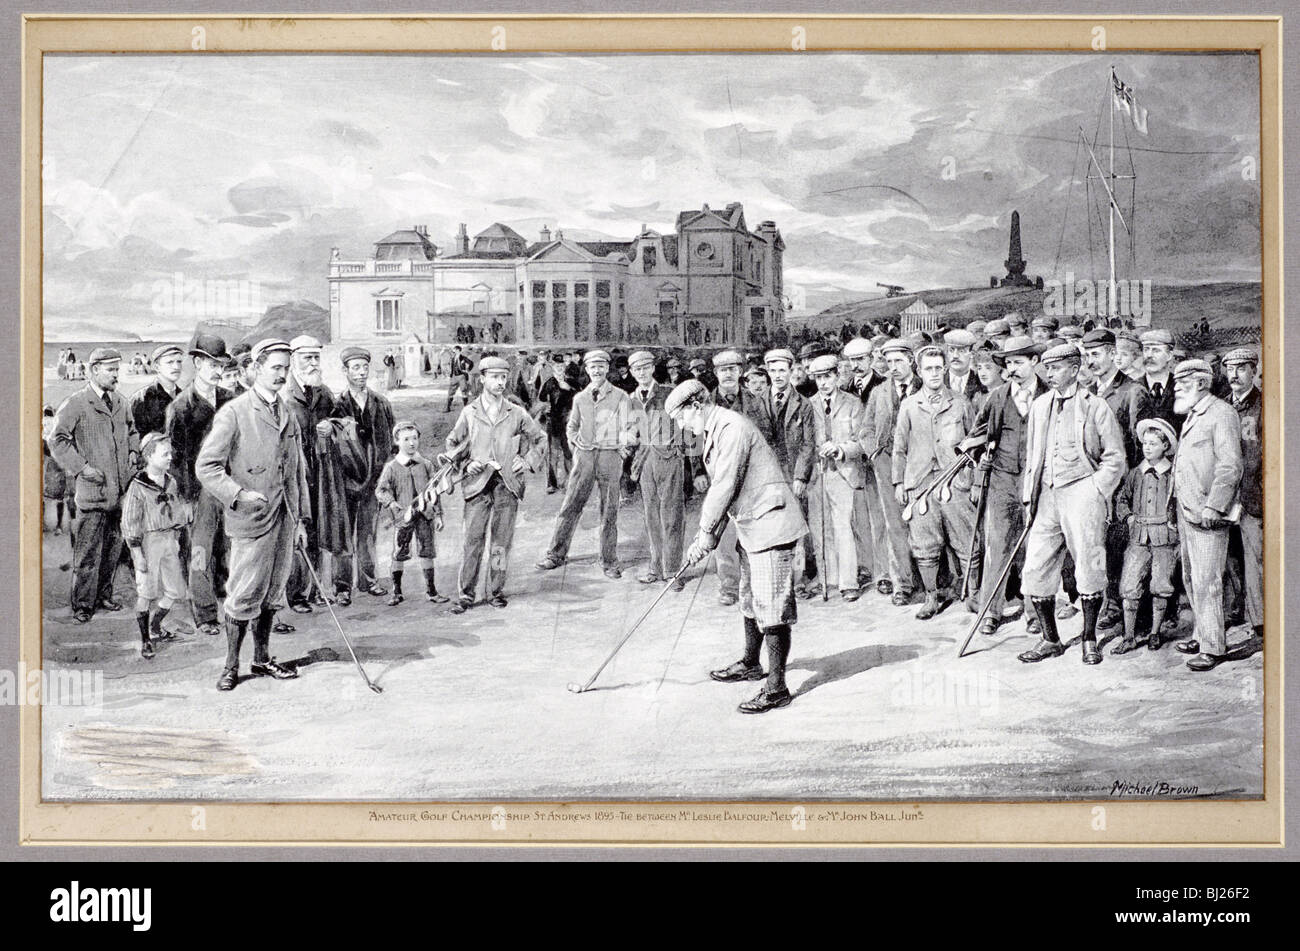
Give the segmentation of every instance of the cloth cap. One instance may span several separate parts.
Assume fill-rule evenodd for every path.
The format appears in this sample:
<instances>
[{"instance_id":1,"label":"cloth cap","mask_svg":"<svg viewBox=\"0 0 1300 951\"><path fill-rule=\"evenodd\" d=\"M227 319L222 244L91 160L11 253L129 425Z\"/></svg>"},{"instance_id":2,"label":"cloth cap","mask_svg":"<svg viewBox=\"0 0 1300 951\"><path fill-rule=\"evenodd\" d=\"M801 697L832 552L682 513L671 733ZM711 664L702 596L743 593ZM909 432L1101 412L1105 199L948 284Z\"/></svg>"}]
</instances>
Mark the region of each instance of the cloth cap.
<instances>
[{"instance_id":1,"label":"cloth cap","mask_svg":"<svg viewBox=\"0 0 1300 951\"><path fill-rule=\"evenodd\" d=\"M702 369L707 367L707 363L704 359L696 357L698 358L692 358L689 362L689 368L693 370L696 369Z\"/></svg>"},{"instance_id":2,"label":"cloth cap","mask_svg":"<svg viewBox=\"0 0 1300 951\"><path fill-rule=\"evenodd\" d=\"M708 391L704 384L697 380L691 379L678 384L668 395L665 400L665 412L670 416L688 401L698 396L707 396Z\"/></svg>"},{"instance_id":3,"label":"cloth cap","mask_svg":"<svg viewBox=\"0 0 1300 951\"><path fill-rule=\"evenodd\" d=\"M169 343L160 345L151 352L150 361L153 365L161 358L169 354L174 353L180 355L184 353L183 349L179 344L173 343Z\"/></svg>"},{"instance_id":4,"label":"cloth cap","mask_svg":"<svg viewBox=\"0 0 1300 951\"><path fill-rule=\"evenodd\" d=\"M842 352L843 356L850 359L860 357L871 356L873 348L870 341L859 336L851 339L845 346Z\"/></svg>"},{"instance_id":5,"label":"cloth cap","mask_svg":"<svg viewBox=\"0 0 1300 951\"><path fill-rule=\"evenodd\" d=\"M122 357L120 352L115 349L106 347L97 348L91 352L87 360L87 367L92 366L98 363L117 361L121 361Z\"/></svg>"},{"instance_id":6,"label":"cloth cap","mask_svg":"<svg viewBox=\"0 0 1300 951\"><path fill-rule=\"evenodd\" d=\"M681 361L677 356L673 356L668 359L666 366L669 368L675 367L680 369L682 365Z\"/></svg>"},{"instance_id":7,"label":"cloth cap","mask_svg":"<svg viewBox=\"0 0 1300 951\"><path fill-rule=\"evenodd\" d=\"M211 334L197 333L191 340L188 351L189 356L201 356L220 361L225 361L230 359L225 340L219 336Z\"/></svg>"},{"instance_id":8,"label":"cloth cap","mask_svg":"<svg viewBox=\"0 0 1300 951\"><path fill-rule=\"evenodd\" d=\"M1134 331L1126 328L1120 330L1115 334L1116 342L1124 340L1141 345L1141 337Z\"/></svg>"},{"instance_id":9,"label":"cloth cap","mask_svg":"<svg viewBox=\"0 0 1300 951\"><path fill-rule=\"evenodd\" d=\"M1044 363L1054 362L1069 359L1081 359L1080 351L1076 345L1068 343L1062 343L1054 346L1047 350L1042 359Z\"/></svg>"},{"instance_id":10,"label":"cloth cap","mask_svg":"<svg viewBox=\"0 0 1300 951\"><path fill-rule=\"evenodd\" d=\"M1002 319L995 319L987 324L984 329L985 336L992 337L1010 334L1010 327L1007 321Z\"/></svg>"},{"instance_id":11,"label":"cloth cap","mask_svg":"<svg viewBox=\"0 0 1300 951\"><path fill-rule=\"evenodd\" d=\"M396 440L400 432L407 430L414 430L419 435L420 431L416 423L411 420L400 420L394 426L392 432L393 439Z\"/></svg>"},{"instance_id":12,"label":"cloth cap","mask_svg":"<svg viewBox=\"0 0 1300 951\"><path fill-rule=\"evenodd\" d=\"M733 349L729 349L720 352L713 357L712 362L714 368L717 369L728 366L738 366L742 367L746 364L743 355L739 352Z\"/></svg>"},{"instance_id":13,"label":"cloth cap","mask_svg":"<svg viewBox=\"0 0 1300 951\"><path fill-rule=\"evenodd\" d=\"M147 460L151 454L154 446L161 442L169 442L168 438L165 434L158 432L150 432L141 439L140 444L140 457Z\"/></svg>"},{"instance_id":14,"label":"cloth cap","mask_svg":"<svg viewBox=\"0 0 1300 951\"><path fill-rule=\"evenodd\" d=\"M945 346L973 347L976 342L974 334L965 329L955 329L946 333L944 337L944 342Z\"/></svg>"},{"instance_id":15,"label":"cloth cap","mask_svg":"<svg viewBox=\"0 0 1300 951\"><path fill-rule=\"evenodd\" d=\"M1176 366L1173 375L1175 379L1193 376L1203 376L1207 378L1212 378L1214 372L1206 361L1199 359L1189 359L1183 361Z\"/></svg>"},{"instance_id":16,"label":"cloth cap","mask_svg":"<svg viewBox=\"0 0 1300 951\"><path fill-rule=\"evenodd\" d=\"M583 356L583 361L584 365L596 362L602 362L608 365L611 361L610 355L607 351L600 349L593 349L585 352Z\"/></svg>"},{"instance_id":17,"label":"cloth cap","mask_svg":"<svg viewBox=\"0 0 1300 951\"><path fill-rule=\"evenodd\" d=\"M829 354L824 354L813 359L810 366L810 372L814 375L837 372L839 362L836 356Z\"/></svg>"},{"instance_id":18,"label":"cloth cap","mask_svg":"<svg viewBox=\"0 0 1300 951\"><path fill-rule=\"evenodd\" d=\"M255 361L260 358L263 354L275 352L291 352L292 348L290 344L282 339L274 338L268 338L257 342L250 352L251 361Z\"/></svg>"},{"instance_id":19,"label":"cloth cap","mask_svg":"<svg viewBox=\"0 0 1300 951\"><path fill-rule=\"evenodd\" d=\"M318 353L322 350L322 345L318 339L310 335L300 335L289 341L289 346L292 353L297 353L301 351Z\"/></svg>"},{"instance_id":20,"label":"cloth cap","mask_svg":"<svg viewBox=\"0 0 1300 951\"><path fill-rule=\"evenodd\" d=\"M1111 330L1104 328L1096 328L1083 335L1082 342L1084 347L1093 347L1105 345L1114 345L1116 342L1116 336Z\"/></svg>"},{"instance_id":21,"label":"cloth cap","mask_svg":"<svg viewBox=\"0 0 1300 951\"><path fill-rule=\"evenodd\" d=\"M813 359L817 357L831 352L829 347L825 343L819 342L812 342L802 346L799 352L799 357L800 361Z\"/></svg>"},{"instance_id":22,"label":"cloth cap","mask_svg":"<svg viewBox=\"0 0 1300 951\"><path fill-rule=\"evenodd\" d=\"M1064 339L1080 339L1084 336L1082 328L1073 324L1067 324L1059 328L1058 335Z\"/></svg>"},{"instance_id":23,"label":"cloth cap","mask_svg":"<svg viewBox=\"0 0 1300 951\"><path fill-rule=\"evenodd\" d=\"M994 351L994 358L1001 361L1013 356L1029 357L1042 355L1045 348L1026 335L1017 335L1006 338L1002 344L1002 351Z\"/></svg>"},{"instance_id":24,"label":"cloth cap","mask_svg":"<svg viewBox=\"0 0 1300 951\"><path fill-rule=\"evenodd\" d=\"M776 361L784 361L793 366L795 359L794 353L787 348L776 348L766 352L764 359L764 363L770 363Z\"/></svg>"},{"instance_id":25,"label":"cloth cap","mask_svg":"<svg viewBox=\"0 0 1300 951\"><path fill-rule=\"evenodd\" d=\"M1031 327L1036 328L1041 327L1056 331L1059 326L1059 321L1055 317L1048 315L1044 315L1036 318L1031 322Z\"/></svg>"},{"instance_id":26,"label":"cloth cap","mask_svg":"<svg viewBox=\"0 0 1300 951\"><path fill-rule=\"evenodd\" d=\"M1257 366L1259 365L1259 358L1257 353L1253 348L1246 347L1244 348L1237 348L1229 351L1223 356L1221 361L1224 366L1247 363Z\"/></svg>"},{"instance_id":27,"label":"cloth cap","mask_svg":"<svg viewBox=\"0 0 1300 951\"><path fill-rule=\"evenodd\" d=\"M903 353L910 357L913 352L913 348L904 340L896 338L892 338L879 349L883 356L892 353Z\"/></svg>"},{"instance_id":28,"label":"cloth cap","mask_svg":"<svg viewBox=\"0 0 1300 951\"><path fill-rule=\"evenodd\" d=\"M1168 422L1160 418L1147 418L1138 422L1135 428L1137 439L1141 440L1146 432L1153 429L1159 431L1165 438L1170 448L1171 457L1176 451L1179 443L1173 428Z\"/></svg>"},{"instance_id":29,"label":"cloth cap","mask_svg":"<svg viewBox=\"0 0 1300 951\"><path fill-rule=\"evenodd\" d=\"M489 356L481 359L478 365L478 372L481 374L491 370L509 371L510 367L508 361L502 358L494 356Z\"/></svg>"},{"instance_id":30,"label":"cloth cap","mask_svg":"<svg viewBox=\"0 0 1300 951\"><path fill-rule=\"evenodd\" d=\"M634 369L639 366L649 363L653 364L657 361L654 355L651 351L640 350L632 353L628 358L628 364L630 368Z\"/></svg>"},{"instance_id":31,"label":"cloth cap","mask_svg":"<svg viewBox=\"0 0 1300 951\"><path fill-rule=\"evenodd\" d=\"M1172 334L1169 330L1162 328L1146 331L1140 337L1140 343L1144 345L1151 344L1160 344L1171 347L1175 344Z\"/></svg>"},{"instance_id":32,"label":"cloth cap","mask_svg":"<svg viewBox=\"0 0 1300 951\"><path fill-rule=\"evenodd\" d=\"M347 364L354 359L363 359L369 362L373 361L371 353L363 348L352 346L344 349L340 355L341 364L346 368Z\"/></svg>"},{"instance_id":33,"label":"cloth cap","mask_svg":"<svg viewBox=\"0 0 1300 951\"><path fill-rule=\"evenodd\" d=\"M987 322L982 320L977 320L967 324L965 329L973 335L978 335L984 333L987 328Z\"/></svg>"}]
</instances>

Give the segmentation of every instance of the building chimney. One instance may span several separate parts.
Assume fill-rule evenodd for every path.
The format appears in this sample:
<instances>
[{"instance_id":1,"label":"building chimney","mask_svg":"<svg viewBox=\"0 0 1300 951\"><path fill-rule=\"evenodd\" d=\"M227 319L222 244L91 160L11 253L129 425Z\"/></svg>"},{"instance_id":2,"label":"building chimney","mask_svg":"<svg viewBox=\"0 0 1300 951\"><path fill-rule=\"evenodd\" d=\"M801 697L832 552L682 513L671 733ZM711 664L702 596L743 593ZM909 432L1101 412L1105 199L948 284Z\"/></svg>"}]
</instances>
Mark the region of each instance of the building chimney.
<instances>
[{"instance_id":1,"label":"building chimney","mask_svg":"<svg viewBox=\"0 0 1300 951\"><path fill-rule=\"evenodd\" d=\"M563 241L563 234L562 230L557 227L555 234L555 241Z\"/></svg>"},{"instance_id":2,"label":"building chimney","mask_svg":"<svg viewBox=\"0 0 1300 951\"><path fill-rule=\"evenodd\" d=\"M423 237L427 237L427 225L416 225L412 228L417 234Z\"/></svg>"},{"instance_id":3,"label":"building chimney","mask_svg":"<svg viewBox=\"0 0 1300 951\"><path fill-rule=\"evenodd\" d=\"M468 254L469 250L469 240L467 232L467 227L465 223L460 223L456 239L456 253L460 255Z\"/></svg>"},{"instance_id":4,"label":"building chimney","mask_svg":"<svg viewBox=\"0 0 1300 951\"><path fill-rule=\"evenodd\" d=\"M549 244L552 239L550 230L544 224L540 232L540 239L542 243Z\"/></svg>"}]
</instances>

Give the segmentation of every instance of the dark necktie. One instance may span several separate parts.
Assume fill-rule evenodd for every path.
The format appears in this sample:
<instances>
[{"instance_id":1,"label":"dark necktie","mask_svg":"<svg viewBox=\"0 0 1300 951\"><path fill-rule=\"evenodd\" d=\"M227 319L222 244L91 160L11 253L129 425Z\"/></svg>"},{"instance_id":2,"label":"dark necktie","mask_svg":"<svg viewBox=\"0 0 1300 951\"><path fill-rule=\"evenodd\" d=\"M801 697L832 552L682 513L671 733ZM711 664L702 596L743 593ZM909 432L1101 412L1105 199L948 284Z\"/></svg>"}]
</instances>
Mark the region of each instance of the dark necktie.
<instances>
[{"instance_id":1,"label":"dark necktie","mask_svg":"<svg viewBox=\"0 0 1300 951\"><path fill-rule=\"evenodd\" d=\"M828 396L824 398L825 406L825 412L828 417L831 412L831 407L832 397Z\"/></svg>"},{"instance_id":2,"label":"dark necktie","mask_svg":"<svg viewBox=\"0 0 1300 951\"><path fill-rule=\"evenodd\" d=\"M775 409L777 414L780 414L783 409L786 393L782 391L776 394L774 401Z\"/></svg>"},{"instance_id":3,"label":"dark necktie","mask_svg":"<svg viewBox=\"0 0 1300 951\"><path fill-rule=\"evenodd\" d=\"M905 392L906 386L902 383L897 384L897 398L900 403L905 397Z\"/></svg>"},{"instance_id":4,"label":"dark necktie","mask_svg":"<svg viewBox=\"0 0 1300 951\"><path fill-rule=\"evenodd\" d=\"M648 389L643 388L639 391L640 393L640 400L644 407L648 402L648 397L649 393Z\"/></svg>"},{"instance_id":5,"label":"dark necktie","mask_svg":"<svg viewBox=\"0 0 1300 951\"><path fill-rule=\"evenodd\" d=\"M1154 399L1158 401L1161 400L1163 392L1163 386L1160 382L1153 383L1152 391Z\"/></svg>"},{"instance_id":6,"label":"dark necktie","mask_svg":"<svg viewBox=\"0 0 1300 951\"><path fill-rule=\"evenodd\" d=\"M109 392L105 391L102 395L102 399L105 405L111 413L113 409L113 405L111 396Z\"/></svg>"},{"instance_id":7,"label":"dark necktie","mask_svg":"<svg viewBox=\"0 0 1300 951\"><path fill-rule=\"evenodd\" d=\"M280 413L280 409L278 404L278 400L273 400L268 403L273 417L276 424L279 425L281 420Z\"/></svg>"}]
</instances>

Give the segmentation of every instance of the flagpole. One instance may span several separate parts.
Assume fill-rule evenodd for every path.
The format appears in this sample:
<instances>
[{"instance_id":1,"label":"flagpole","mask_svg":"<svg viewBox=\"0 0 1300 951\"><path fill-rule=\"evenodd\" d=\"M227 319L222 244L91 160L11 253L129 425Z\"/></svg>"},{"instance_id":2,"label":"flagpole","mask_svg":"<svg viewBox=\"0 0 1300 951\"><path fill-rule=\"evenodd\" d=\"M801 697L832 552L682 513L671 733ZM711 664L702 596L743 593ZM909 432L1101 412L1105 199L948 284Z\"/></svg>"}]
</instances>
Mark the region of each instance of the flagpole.
<instances>
[{"instance_id":1,"label":"flagpole","mask_svg":"<svg viewBox=\"0 0 1300 951\"><path fill-rule=\"evenodd\" d=\"M1112 198L1109 210L1109 274L1107 319L1113 318L1115 314L1116 298L1115 271L1115 246L1114 217L1115 213L1113 193L1114 183L1114 136L1113 131L1115 107L1115 95L1117 80L1113 64L1111 70L1111 78L1109 120L1109 174Z\"/></svg>"}]
</instances>

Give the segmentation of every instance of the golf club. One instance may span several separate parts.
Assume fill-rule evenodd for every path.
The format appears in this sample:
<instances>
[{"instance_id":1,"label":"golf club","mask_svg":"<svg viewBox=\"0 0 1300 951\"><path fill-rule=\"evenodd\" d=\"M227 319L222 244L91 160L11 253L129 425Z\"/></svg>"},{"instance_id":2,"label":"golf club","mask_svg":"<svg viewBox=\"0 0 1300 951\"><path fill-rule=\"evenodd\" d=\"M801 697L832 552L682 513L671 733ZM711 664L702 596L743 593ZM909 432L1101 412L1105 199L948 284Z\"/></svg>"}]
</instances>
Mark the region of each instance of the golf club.
<instances>
[{"instance_id":1,"label":"golf club","mask_svg":"<svg viewBox=\"0 0 1300 951\"><path fill-rule=\"evenodd\" d=\"M382 693L382 688L370 680L356 655L351 643L343 629L341 624L333 608L332 599L325 598L326 605L343 640L347 647L358 670L369 688L376 693ZM299 543L297 550L302 557L314 582L323 594L324 590L317 575L305 548Z\"/></svg>"}]
</instances>

